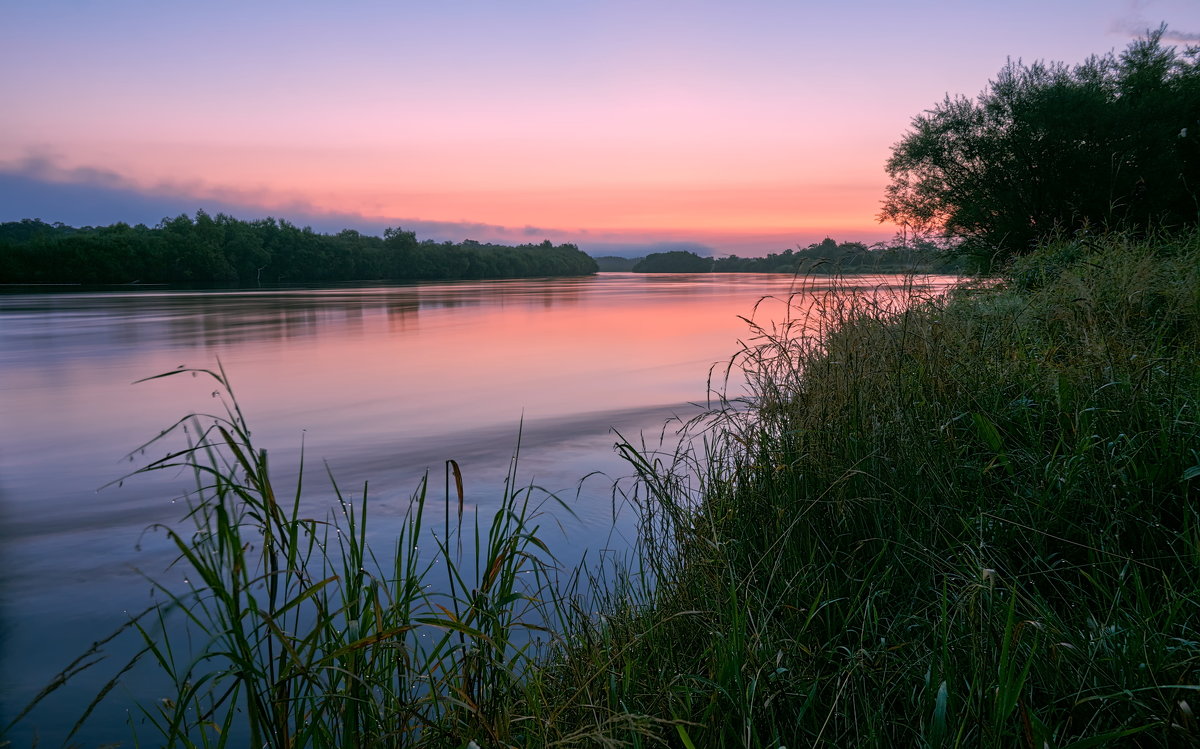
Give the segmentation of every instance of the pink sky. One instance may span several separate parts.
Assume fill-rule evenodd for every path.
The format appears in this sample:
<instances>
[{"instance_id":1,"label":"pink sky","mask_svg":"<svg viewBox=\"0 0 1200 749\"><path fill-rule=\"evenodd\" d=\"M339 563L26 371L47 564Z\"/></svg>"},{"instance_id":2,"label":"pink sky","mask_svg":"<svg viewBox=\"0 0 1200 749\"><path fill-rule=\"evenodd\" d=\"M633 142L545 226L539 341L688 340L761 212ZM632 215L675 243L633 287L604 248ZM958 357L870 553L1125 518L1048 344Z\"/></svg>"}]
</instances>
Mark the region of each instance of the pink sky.
<instances>
[{"instance_id":1,"label":"pink sky","mask_svg":"<svg viewBox=\"0 0 1200 749\"><path fill-rule=\"evenodd\" d=\"M0 36L0 98L0 221L34 216L71 223L157 222L154 210L222 209L248 219L272 214L322 228L403 225L435 239L576 241L586 250L680 242L721 253L760 254L822 239L877 241L896 231L874 221L886 181L883 164L912 117L951 93L976 94L1009 58L1080 61L1090 54L1122 49L1138 31L1167 21L1178 43L1200 39L1200 4L1192 0L1088 0L984 2L554 2L465 0L452 3L273 3L43 2L7 6ZM52 197L63 185L73 188L71 200ZM80 212L91 196L97 208L84 219Z\"/></svg>"}]
</instances>

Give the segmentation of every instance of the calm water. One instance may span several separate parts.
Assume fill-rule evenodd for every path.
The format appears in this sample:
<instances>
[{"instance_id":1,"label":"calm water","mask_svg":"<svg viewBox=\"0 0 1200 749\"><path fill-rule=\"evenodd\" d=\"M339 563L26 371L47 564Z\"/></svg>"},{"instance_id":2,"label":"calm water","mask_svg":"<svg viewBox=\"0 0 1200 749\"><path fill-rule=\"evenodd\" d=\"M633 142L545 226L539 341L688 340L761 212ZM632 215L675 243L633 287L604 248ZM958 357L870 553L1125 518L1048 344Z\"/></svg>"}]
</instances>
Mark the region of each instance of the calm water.
<instances>
[{"instance_id":1,"label":"calm water","mask_svg":"<svg viewBox=\"0 0 1200 749\"><path fill-rule=\"evenodd\" d=\"M359 490L369 480L376 534L387 536L426 470L439 479L446 458L462 465L469 507L490 516L521 429L520 479L559 493L577 514L559 518L558 551L566 558L628 548L629 512L613 514L612 481L629 473L613 451L614 434L657 436L671 416L691 417L706 400L709 368L729 358L749 332L744 321L761 297L788 297L793 279L774 275L654 276L602 274L589 278L305 290L22 294L0 295L0 727L81 650L151 601L143 573L169 582L176 575L160 534L143 533L151 523L178 521L183 505L172 502L188 483L187 475L149 475L97 490L160 453L125 459L127 453L188 412L218 409L211 380L183 376L134 385L135 380L177 368L224 365L260 446L268 448L278 484L294 483L302 439L306 457L306 501L319 508L332 497L322 460L343 487ZM43 739L54 741L107 670L81 681L35 717ZM153 684L111 694L85 740L128 738L125 711L134 697L155 693ZM758 318L782 313L783 305L769 302L759 307ZM11 736L17 746L28 745L32 734L25 728Z\"/></svg>"}]
</instances>

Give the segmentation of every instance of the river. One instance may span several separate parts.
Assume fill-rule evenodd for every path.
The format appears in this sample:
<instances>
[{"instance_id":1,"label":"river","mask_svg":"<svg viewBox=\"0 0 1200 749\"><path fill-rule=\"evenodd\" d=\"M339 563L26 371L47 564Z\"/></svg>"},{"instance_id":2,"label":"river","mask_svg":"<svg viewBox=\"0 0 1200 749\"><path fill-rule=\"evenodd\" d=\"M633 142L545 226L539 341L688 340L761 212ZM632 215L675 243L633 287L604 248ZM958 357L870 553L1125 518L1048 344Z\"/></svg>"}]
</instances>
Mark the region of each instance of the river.
<instances>
[{"instance_id":1,"label":"river","mask_svg":"<svg viewBox=\"0 0 1200 749\"><path fill-rule=\"evenodd\" d=\"M189 476L163 472L111 483L160 454L127 454L188 412L220 409L211 379L185 376L132 383L180 367L224 367L259 445L268 449L278 482L294 482L304 447L306 503L332 502L326 468L352 494L369 481L375 534L398 522L426 470L439 491L444 460L455 459L462 468L468 507L482 515L493 511L520 434L519 480L558 494L574 512L558 517L557 550L567 561L627 549L633 531L631 514L613 494L613 482L631 472L612 449L617 433L657 443L668 421L700 414L710 395L710 370L718 375L751 331L741 316L781 316L797 282L783 274L648 275L606 272L593 277L308 289L213 291L141 290L0 294L0 728L73 657L151 601L147 576L168 582L180 574L161 535L145 532L149 525L179 521ZM18 746L59 741L75 715L117 664L115 655L57 693L8 737ZM103 703L81 739L89 746L103 738L127 740L133 701L154 696L153 683L120 686ZM900 276L863 278L868 288L899 284ZM806 294L825 288L809 279ZM951 279L927 280L939 288Z\"/></svg>"}]
</instances>

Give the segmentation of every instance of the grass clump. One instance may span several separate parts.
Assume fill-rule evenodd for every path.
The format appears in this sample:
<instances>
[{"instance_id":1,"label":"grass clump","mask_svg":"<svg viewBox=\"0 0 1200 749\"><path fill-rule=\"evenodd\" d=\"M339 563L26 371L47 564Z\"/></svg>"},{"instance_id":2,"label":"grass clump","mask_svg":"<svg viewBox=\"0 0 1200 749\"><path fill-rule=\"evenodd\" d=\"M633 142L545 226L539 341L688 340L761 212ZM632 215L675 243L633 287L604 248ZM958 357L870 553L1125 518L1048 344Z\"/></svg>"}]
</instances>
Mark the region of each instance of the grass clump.
<instances>
[{"instance_id":1,"label":"grass clump","mask_svg":"<svg viewBox=\"0 0 1200 749\"><path fill-rule=\"evenodd\" d=\"M1119 235L1065 240L1019 260L1002 279L926 300L844 289L796 296L786 318L758 334L737 360L751 378L754 409L729 412L707 431L701 454L661 462L626 445L644 480L634 496L650 520L643 542L656 585L639 596L614 596L605 616L564 645L558 665L539 671L540 687L573 698L563 717L593 727L622 712L664 718L655 737L674 746L1001 746L1196 745L1200 740L1194 709L1200 695L1200 234L1140 242Z\"/></svg>"},{"instance_id":2,"label":"grass clump","mask_svg":"<svg viewBox=\"0 0 1200 749\"><path fill-rule=\"evenodd\" d=\"M183 587L151 580L161 602L129 622L143 646L86 709L89 714L120 680L136 679L148 661L166 684L163 698L142 706L130 722L134 745L176 747L323 747L482 746L522 743L515 688L537 663L537 634L555 619L560 597L544 591L570 588L556 576L555 560L540 536L537 520L542 504L555 498L515 483L516 455L500 506L487 522L465 522L462 477L455 461L446 461L446 496L440 501L428 496L428 481L423 481L411 499L390 552L377 556L368 540L368 487L357 497L344 496L332 477L333 511L315 517L302 472L291 495L280 496L272 482L265 450L258 450L223 370L181 369L157 377L191 374L215 380L222 413L189 415L137 451L172 438L184 443L136 473L183 469L195 478L183 526L157 526L179 554L172 567L183 575ZM80 669L78 662L34 700L35 705ZM90 650L88 667L100 662ZM82 728L86 713L66 740Z\"/></svg>"}]
</instances>

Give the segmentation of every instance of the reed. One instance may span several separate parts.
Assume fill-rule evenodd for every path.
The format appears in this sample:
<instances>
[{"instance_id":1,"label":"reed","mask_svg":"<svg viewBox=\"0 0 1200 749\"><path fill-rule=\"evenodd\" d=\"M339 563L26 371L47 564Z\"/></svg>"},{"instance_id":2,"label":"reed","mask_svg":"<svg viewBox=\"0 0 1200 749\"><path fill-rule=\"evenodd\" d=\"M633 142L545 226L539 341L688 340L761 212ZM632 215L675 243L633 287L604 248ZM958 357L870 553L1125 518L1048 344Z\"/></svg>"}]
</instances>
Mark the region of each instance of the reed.
<instances>
[{"instance_id":1,"label":"reed","mask_svg":"<svg viewBox=\"0 0 1200 749\"><path fill-rule=\"evenodd\" d=\"M554 620L555 596L542 594L554 581L552 554L538 535L537 516L550 497L516 483L516 455L502 501L489 523L463 524L462 476L453 460L446 467L455 477L453 495L448 481L440 519L432 519L427 479L413 494L390 555L378 557L368 541L368 490L349 498L333 482L334 508L324 517L308 517L301 499L305 488L303 471L292 494L282 497L272 485L266 450L257 449L224 370L176 370L157 377L197 374L215 380L222 413L189 415L137 450L174 438L184 443L136 473L184 469L194 477L184 527L156 526L172 543L186 582L184 590L152 580L162 603L130 623L144 645L136 660L149 660L172 686L160 701L140 706L141 716L131 724L136 745L180 747L266 746L287 747L450 745L511 743L515 689L536 661L536 640L526 635ZM465 554L462 534L474 534ZM433 589L432 580L450 582Z\"/></svg>"}]
</instances>

